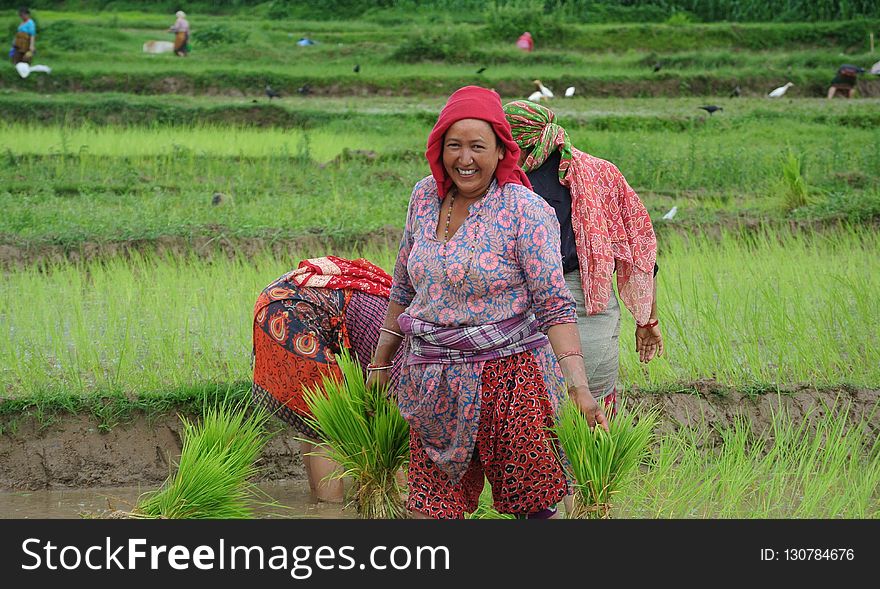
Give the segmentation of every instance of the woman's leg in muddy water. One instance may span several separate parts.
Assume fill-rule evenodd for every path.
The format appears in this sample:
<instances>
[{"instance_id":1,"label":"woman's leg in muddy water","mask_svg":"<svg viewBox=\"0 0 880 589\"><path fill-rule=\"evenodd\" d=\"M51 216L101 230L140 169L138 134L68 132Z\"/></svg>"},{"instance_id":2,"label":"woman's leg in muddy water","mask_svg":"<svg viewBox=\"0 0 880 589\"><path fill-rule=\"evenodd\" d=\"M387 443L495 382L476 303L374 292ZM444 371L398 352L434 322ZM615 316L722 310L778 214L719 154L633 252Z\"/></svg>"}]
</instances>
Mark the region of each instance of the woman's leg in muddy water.
<instances>
[{"instance_id":1,"label":"woman's leg in muddy water","mask_svg":"<svg viewBox=\"0 0 880 589\"><path fill-rule=\"evenodd\" d=\"M301 443L301 450L313 500L334 503L342 503L344 499L344 483L342 478L337 478L331 475L338 474L340 469L338 464L327 457L326 451L316 445L308 443Z\"/></svg>"}]
</instances>

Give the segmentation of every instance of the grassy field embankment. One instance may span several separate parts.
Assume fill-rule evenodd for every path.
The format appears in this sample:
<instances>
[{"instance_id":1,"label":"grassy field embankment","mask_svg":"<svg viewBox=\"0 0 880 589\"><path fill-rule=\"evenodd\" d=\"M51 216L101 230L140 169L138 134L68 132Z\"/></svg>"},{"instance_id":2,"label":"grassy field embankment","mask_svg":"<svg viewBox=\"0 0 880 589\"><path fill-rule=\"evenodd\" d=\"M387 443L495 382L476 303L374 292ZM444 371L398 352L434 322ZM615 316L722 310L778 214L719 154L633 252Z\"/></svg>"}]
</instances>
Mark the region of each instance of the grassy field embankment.
<instances>
[{"instance_id":1,"label":"grassy field embankment","mask_svg":"<svg viewBox=\"0 0 880 589\"><path fill-rule=\"evenodd\" d=\"M21 120L0 123L3 133L14 147L0 157L0 204L7 212L0 220L0 243L7 247L1 261L6 265L33 261L105 243L137 242L139 247L162 238L291 241L368 241L377 234L384 244L389 228L400 227L412 185L428 172L423 157L424 141L443 99L333 100L318 105L306 99L254 106L225 100L178 97L168 106L153 98L136 98L129 105L121 95L105 101L98 116L86 97L67 95L46 98L28 95ZM710 116L698 108L704 102L697 99L636 99L613 101L578 98L552 102L577 147L616 163L643 198L660 231L720 225L729 228L760 223L873 222L880 214L880 136L872 124L878 110L874 100L845 101L795 100L786 103L738 98L722 101L725 110ZM786 172L793 160L807 190L796 193ZM679 208L673 224L658 220L672 205ZM261 109L257 124L236 120ZM217 122L201 121L203 112L215 113ZM142 117L121 125L130 110ZM5 96L0 102L13 103L18 97Z\"/></svg>"},{"instance_id":2,"label":"grassy field embankment","mask_svg":"<svg viewBox=\"0 0 880 589\"><path fill-rule=\"evenodd\" d=\"M140 48L148 40L169 40L167 16L147 13L80 13L41 11L39 60L53 66L53 74L20 80L11 68L0 73L0 89L26 89L42 93L94 91L142 94L202 94L260 97L267 83L288 97L305 88L313 96L418 96L444 94L471 82L497 88L502 94L529 94L535 77L560 90L572 85L584 96L727 96L737 85L745 95L761 96L787 81L795 82L794 96L822 96L841 62L871 65L869 34L880 30L880 21L866 19L829 23L680 24L556 25L542 37L538 32L536 51L526 54L513 46L516 35L496 21L483 17L465 22L449 13L429 21L413 16L391 22L271 20L254 14L230 16L191 16L193 53L185 61L170 55L145 55ZM880 83L868 75L859 84L864 96L880 95ZM301 48L295 42L305 36L317 44Z\"/></svg>"}]
</instances>

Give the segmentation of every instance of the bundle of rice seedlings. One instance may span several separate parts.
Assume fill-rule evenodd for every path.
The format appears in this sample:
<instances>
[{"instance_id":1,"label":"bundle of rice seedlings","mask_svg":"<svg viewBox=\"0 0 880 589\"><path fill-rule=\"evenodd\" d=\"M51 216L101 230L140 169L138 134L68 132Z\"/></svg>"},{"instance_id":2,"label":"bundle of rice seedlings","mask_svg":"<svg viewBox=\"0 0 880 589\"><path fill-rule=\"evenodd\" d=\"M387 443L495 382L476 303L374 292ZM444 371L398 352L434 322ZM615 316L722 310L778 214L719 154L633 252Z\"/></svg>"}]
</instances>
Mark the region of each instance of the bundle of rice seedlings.
<instances>
[{"instance_id":1,"label":"bundle of rice seedlings","mask_svg":"<svg viewBox=\"0 0 880 589\"><path fill-rule=\"evenodd\" d=\"M398 519L406 517L406 511L395 475L409 460L409 425L400 414L395 400L389 398L387 388L367 387L360 364L344 352L336 357L343 376L342 380L332 377L325 377L321 386L304 390L304 397L314 417L306 420L320 435L329 458L341 465L340 477L351 476L355 482L353 502L360 517L366 519Z\"/></svg>"},{"instance_id":2,"label":"bundle of rice seedlings","mask_svg":"<svg viewBox=\"0 0 880 589\"><path fill-rule=\"evenodd\" d=\"M512 514L502 514L495 509L493 503L493 497L491 491L491 487L488 480L484 480L484 488L480 495L477 509L472 513L466 515L466 519L516 519Z\"/></svg>"},{"instance_id":3,"label":"bundle of rice seedlings","mask_svg":"<svg viewBox=\"0 0 880 589\"><path fill-rule=\"evenodd\" d=\"M249 481L257 472L255 464L269 438L266 427L269 414L259 409L250 409L245 402L232 403L224 402L218 406L206 408L200 422L194 423L181 416L183 424L183 446L176 473L169 478L160 490L143 495L131 516L145 518L190 519L231 519L252 517L261 492Z\"/></svg>"},{"instance_id":4,"label":"bundle of rice seedlings","mask_svg":"<svg viewBox=\"0 0 880 589\"><path fill-rule=\"evenodd\" d=\"M599 427L591 428L574 403L566 402L561 408L558 422L554 430L570 463L571 475L576 482L572 511L567 517L574 519L602 519L611 518L612 498L623 489L648 455L654 429L659 421L659 415L656 410L651 410L636 417L634 413L621 409L609 422L609 432Z\"/></svg>"}]
</instances>

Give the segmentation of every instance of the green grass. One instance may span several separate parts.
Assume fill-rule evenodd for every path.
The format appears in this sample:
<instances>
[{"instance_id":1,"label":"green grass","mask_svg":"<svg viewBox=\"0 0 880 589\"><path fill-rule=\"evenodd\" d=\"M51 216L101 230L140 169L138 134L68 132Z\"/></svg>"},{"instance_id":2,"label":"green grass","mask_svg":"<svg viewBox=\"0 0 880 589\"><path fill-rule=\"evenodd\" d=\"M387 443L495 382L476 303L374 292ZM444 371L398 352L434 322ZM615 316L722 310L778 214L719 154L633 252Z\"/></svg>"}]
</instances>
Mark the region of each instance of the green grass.
<instances>
[{"instance_id":1,"label":"green grass","mask_svg":"<svg viewBox=\"0 0 880 589\"><path fill-rule=\"evenodd\" d=\"M152 158L164 156L171 152L188 159L207 156L221 158L238 157L266 158L276 155L289 157L304 152L320 163L326 162L339 155L344 148L385 151L400 144L397 139L376 131L372 133L345 133L335 129L296 130L253 129L235 126L210 126L172 127L158 126L139 128L123 127L119 128L87 125L72 129L65 127L2 125L0 132L17 144L15 154L42 155L85 152L97 159L113 157Z\"/></svg>"},{"instance_id":2,"label":"green grass","mask_svg":"<svg viewBox=\"0 0 880 589\"><path fill-rule=\"evenodd\" d=\"M872 294L880 289L880 241L873 230L853 228L830 233L773 235L746 238L669 237L661 244L658 305L667 348L666 357L640 366L630 341L634 326L627 312L622 313L622 383L650 389L668 387L707 378L738 387L771 387L808 383L823 386L846 384L875 387L880 383L880 346L875 332L864 327L876 323L880 308ZM115 390L128 394L205 382L234 382L249 379L252 306L261 288L295 265L301 257L333 253L349 257L364 255L390 270L395 251L307 251L284 260L266 252L250 259L218 257L209 263L195 258L149 257L118 258L78 265L62 264L8 271L0 286L0 315L4 331L0 342L0 386L12 398L35 393Z\"/></svg>"},{"instance_id":3,"label":"green grass","mask_svg":"<svg viewBox=\"0 0 880 589\"><path fill-rule=\"evenodd\" d=\"M847 427L848 406L839 404L833 407L815 408L798 417L782 411L775 413L767 431L754 428L745 414L731 426L715 432L706 427L683 428L660 438L653 451L647 468L617 498L614 516L621 518L736 518L877 519L880 515L880 446L865 422ZM713 434L721 439L720 443L711 443Z\"/></svg>"},{"instance_id":4,"label":"green grass","mask_svg":"<svg viewBox=\"0 0 880 589\"><path fill-rule=\"evenodd\" d=\"M163 236L221 238L256 237L274 240L306 236L357 237L387 226L401 227L412 185L428 172L423 156L424 142L441 101L370 100L362 102L337 99L300 116L309 128L257 128L217 123L128 125L0 123L15 148L0 154L0 208L7 212L0 220L0 241L25 247L53 244L75 247L83 241L155 240ZM880 138L875 127L861 125L876 109L875 101L794 101L789 105L756 99L724 102L726 110L708 119L696 99L616 101L577 99L558 103L559 116L577 146L617 164L641 196L656 222L673 204L679 207L676 226L737 221L841 218L864 222L878 217L880 206ZM793 207L787 198L784 156L792 150L798 153L811 194L808 206ZM190 112L198 103L192 99L177 99L173 106ZM281 112L296 112L306 99L283 107L271 106ZM221 206L210 205L216 191L225 195ZM53 100L34 98L34 111ZM142 103L160 108L151 98Z\"/></svg>"},{"instance_id":5,"label":"green grass","mask_svg":"<svg viewBox=\"0 0 880 589\"><path fill-rule=\"evenodd\" d=\"M96 389L86 393L55 389L35 390L25 396L0 398L0 418L3 422L0 433L14 430L20 417L33 418L42 430L50 426L67 415L86 414L91 415L99 431L106 433L118 425L127 423L140 414L149 420L173 411L186 415L203 413L207 408L226 403L242 402L250 398L252 382L248 381L226 383L203 382L192 385L184 385L176 388L164 387L158 390L141 390L134 393L125 394L117 390Z\"/></svg>"},{"instance_id":6,"label":"green grass","mask_svg":"<svg viewBox=\"0 0 880 589\"><path fill-rule=\"evenodd\" d=\"M626 438L641 438L629 448L639 450L646 439L653 437L653 443L637 461L641 467L614 482L607 516L619 519L711 519L742 518L789 519L877 519L880 514L880 445L867 420L856 422L849 418L850 407L839 400L834 406L812 407L799 416L780 409L774 412L765 428L752 426L747 408L728 425L714 430L703 423L665 433L637 432L642 422L632 427L632 414L624 418L614 444L606 433L594 434L585 427L575 427L576 419L563 427L581 481L607 480L613 453L623 454ZM472 519L501 517L491 506L491 493L487 484ZM588 487L587 492L596 498L611 487L594 494ZM580 459L589 454L592 460L580 464Z\"/></svg>"},{"instance_id":7,"label":"green grass","mask_svg":"<svg viewBox=\"0 0 880 589\"><path fill-rule=\"evenodd\" d=\"M86 92L43 94L7 90L0 92L0 119L12 124L62 125L76 129L84 124L118 127L216 127L220 126L312 129L318 127L335 130L367 132L381 128L394 133L406 131L414 125L431 127L444 103L446 96L289 96L274 100L227 96L133 95L115 92L100 93ZM576 94L573 98L561 98L549 104L565 125L600 130L618 130L683 132L702 124L707 115L696 107L707 103L707 98L631 98L597 99ZM721 105L726 109L717 119L734 120L741 124L784 124L791 119L834 127L874 128L880 121L876 98L826 101L792 96L784 101L765 100L763 95L731 98L726 94L708 99ZM526 81L517 89L502 93L503 100L522 98L532 91L532 86Z\"/></svg>"},{"instance_id":8,"label":"green grass","mask_svg":"<svg viewBox=\"0 0 880 589\"><path fill-rule=\"evenodd\" d=\"M876 29L877 21L864 19L834 23L668 25L664 24L592 25L555 24L537 39L537 51L526 54L512 46L516 34L505 31L497 16L484 16L486 24L463 22L459 13L433 14L427 19L407 17L394 22L359 21L325 22L265 18L262 14L193 17L193 55L184 61L171 55L145 55L140 48L146 40L170 40L166 15L118 12L108 14L40 11L38 59L53 66L53 74L21 80L11 68L0 72L0 88L35 89L42 93L85 90L167 95L171 93L221 94L259 97L266 82L290 95L307 82L318 94L379 94L435 95L440 87L446 95L461 84L482 82L505 93L528 92L528 82L536 77L560 87L574 82L585 96L651 96L726 95L735 85L760 96L789 79L797 84L795 93L804 96L822 96L841 59L868 66L874 61L869 53L868 32ZM200 32L222 31L229 42L210 45L199 40ZM313 47L298 47L294 42L305 34L319 42ZM665 69L655 74L652 65L663 61ZM479 66L490 66L481 77L474 73ZM352 72L355 62L362 65L360 74ZM428 48L433 59L424 61Z\"/></svg>"},{"instance_id":9,"label":"green grass","mask_svg":"<svg viewBox=\"0 0 880 589\"><path fill-rule=\"evenodd\" d=\"M740 387L785 385L791 383L876 385L880 380L880 348L875 331L867 328L880 316L880 304L871 294L880 288L876 272L880 244L875 230L854 228L825 234L795 233L761 233L743 240L728 235L719 239L668 235L661 245L658 285L658 307L667 350L666 356L644 367L631 349L634 324L630 315L624 312L620 331L625 351L621 355L621 380L644 388L710 377Z\"/></svg>"},{"instance_id":10,"label":"green grass","mask_svg":"<svg viewBox=\"0 0 880 589\"><path fill-rule=\"evenodd\" d=\"M338 477L350 476L355 480L352 501L360 517L367 519L405 519L406 512L396 478L397 473L409 462L409 425L399 412L395 398L386 388L368 387L359 362L344 352L336 357L343 379L324 377L321 386L307 389L303 394L313 417L306 420L318 432L327 456L342 467Z\"/></svg>"},{"instance_id":11,"label":"green grass","mask_svg":"<svg viewBox=\"0 0 880 589\"><path fill-rule=\"evenodd\" d=\"M253 259L221 259L207 264L195 258L154 257L110 260L78 266L62 265L41 269L34 267L5 276L0 287L0 315L4 329L0 385L8 397L25 392L46 394L67 392L118 391L127 394L172 389L203 382L234 382L249 379L251 348L251 311L257 295L267 284L291 268L305 255L281 260L266 252ZM388 268L393 253L367 254ZM41 300L46 304L32 305L34 300Z\"/></svg>"},{"instance_id":12,"label":"green grass","mask_svg":"<svg viewBox=\"0 0 880 589\"><path fill-rule=\"evenodd\" d=\"M623 408L615 415L610 417L608 432L597 426L591 428L575 404L566 401L559 412L559 418L554 430L569 462L571 478L575 481L571 512L567 514L570 519L603 519L611 517L617 496L627 485L647 458L653 438L653 432L659 421L659 414L654 410L642 411L638 415Z\"/></svg>"}]
</instances>

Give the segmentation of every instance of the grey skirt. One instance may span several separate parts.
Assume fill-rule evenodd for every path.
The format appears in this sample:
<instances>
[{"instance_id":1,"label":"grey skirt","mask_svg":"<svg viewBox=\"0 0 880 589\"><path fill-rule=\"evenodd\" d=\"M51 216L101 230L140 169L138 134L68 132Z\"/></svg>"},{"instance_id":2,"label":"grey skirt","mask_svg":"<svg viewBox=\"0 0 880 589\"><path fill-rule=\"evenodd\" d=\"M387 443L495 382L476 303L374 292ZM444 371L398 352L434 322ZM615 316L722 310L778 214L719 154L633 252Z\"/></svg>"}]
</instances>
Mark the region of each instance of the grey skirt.
<instances>
[{"instance_id":1,"label":"grey skirt","mask_svg":"<svg viewBox=\"0 0 880 589\"><path fill-rule=\"evenodd\" d=\"M620 307L616 295L613 291L606 309L596 315L587 315L579 270L565 274L566 283L577 304L578 326L589 387L593 397L600 400L616 390L619 366Z\"/></svg>"}]
</instances>

